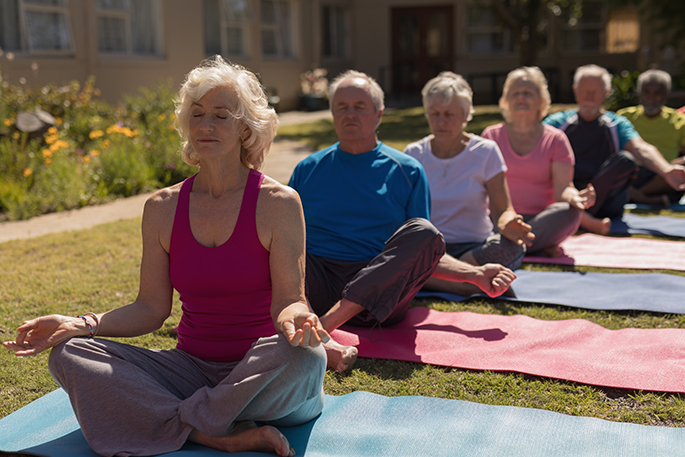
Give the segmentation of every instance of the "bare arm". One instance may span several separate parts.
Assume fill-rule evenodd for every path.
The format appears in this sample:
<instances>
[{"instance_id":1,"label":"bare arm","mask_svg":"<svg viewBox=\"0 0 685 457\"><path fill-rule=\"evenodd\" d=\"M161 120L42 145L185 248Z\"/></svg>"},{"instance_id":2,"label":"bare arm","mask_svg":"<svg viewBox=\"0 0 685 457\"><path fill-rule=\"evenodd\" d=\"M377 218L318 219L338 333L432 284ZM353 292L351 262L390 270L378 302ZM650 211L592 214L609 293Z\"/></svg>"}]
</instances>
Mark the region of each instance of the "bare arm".
<instances>
[{"instance_id":1,"label":"bare arm","mask_svg":"<svg viewBox=\"0 0 685 457\"><path fill-rule=\"evenodd\" d=\"M168 273L169 269L168 253L160 244L161 230L168 221L165 215L165 206L158 192L146 202L142 225L143 243L143 257L141 265L141 275L139 293L135 302L121 308L98 315L99 328L92 328L101 336L137 336L159 329L170 313L172 302L172 289ZM17 329L19 333L15 341L3 342L4 346L15 351L17 356L28 356L35 355L69 338L89 335L90 329L83 318L58 315L49 315L26 321ZM88 323L96 327L96 320L87 316Z\"/></svg>"},{"instance_id":2,"label":"bare arm","mask_svg":"<svg viewBox=\"0 0 685 457\"><path fill-rule=\"evenodd\" d=\"M504 172L501 172L486 182L486 188L490 204L491 216L501 234L505 237L519 245L527 244L529 247L535 237L531 230L531 226L523 222L523 217L514 210Z\"/></svg>"},{"instance_id":3,"label":"bare arm","mask_svg":"<svg viewBox=\"0 0 685 457\"><path fill-rule=\"evenodd\" d=\"M575 188L573 182L574 166L570 164L561 162L553 162L551 166L552 178L555 200L558 202L566 202L575 207L582 210L586 209L594 205L596 196L594 188L590 185L581 191Z\"/></svg>"},{"instance_id":4,"label":"bare arm","mask_svg":"<svg viewBox=\"0 0 685 457\"><path fill-rule=\"evenodd\" d=\"M312 312L307 304L304 293L305 253L305 234L303 213L299 197L294 190L274 183L264 190L261 206L258 206L258 214L268 215L264 217L258 216L258 221L264 221L264 225L269 227L270 238L269 243L272 290L271 314L276 331L283 333L293 346L315 346L329 341L330 337L321 324L318 317Z\"/></svg>"},{"instance_id":5,"label":"bare arm","mask_svg":"<svg viewBox=\"0 0 685 457\"><path fill-rule=\"evenodd\" d=\"M645 167L663 177L668 184L673 188L677 190L681 190L685 189L685 166L672 164L666 161L656 148L652 145L646 142L640 137L636 137L626 143L625 149L633 154L641 163Z\"/></svg>"}]
</instances>

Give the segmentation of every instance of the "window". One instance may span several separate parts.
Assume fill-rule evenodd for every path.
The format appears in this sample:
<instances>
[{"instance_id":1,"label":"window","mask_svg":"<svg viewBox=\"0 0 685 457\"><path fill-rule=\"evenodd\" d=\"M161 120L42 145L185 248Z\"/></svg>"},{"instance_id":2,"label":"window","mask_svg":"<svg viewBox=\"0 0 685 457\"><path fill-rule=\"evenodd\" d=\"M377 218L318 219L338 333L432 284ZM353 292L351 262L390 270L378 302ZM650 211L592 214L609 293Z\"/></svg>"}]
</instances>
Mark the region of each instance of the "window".
<instances>
[{"instance_id":1,"label":"window","mask_svg":"<svg viewBox=\"0 0 685 457\"><path fill-rule=\"evenodd\" d=\"M293 8L290 0L261 0L260 4L261 16L261 27L262 53L264 57L282 59L295 57L295 53L294 36L293 32L295 28L293 24L294 16Z\"/></svg>"},{"instance_id":2,"label":"window","mask_svg":"<svg viewBox=\"0 0 685 457\"><path fill-rule=\"evenodd\" d=\"M204 0L204 9L205 54L209 56L217 54L240 57L245 57L249 56L248 35L248 26L253 17L250 0Z\"/></svg>"},{"instance_id":3,"label":"window","mask_svg":"<svg viewBox=\"0 0 685 457\"><path fill-rule=\"evenodd\" d=\"M513 53L515 50L515 40L511 35L510 31L502 28L499 24L496 11L492 5L484 4L480 2L467 5L467 32L466 40L467 52L470 54L494 54Z\"/></svg>"},{"instance_id":4,"label":"window","mask_svg":"<svg viewBox=\"0 0 685 457\"><path fill-rule=\"evenodd\" d=\"M637 11L616 11L611 13L607 24L606 33L607 37L606 50L609 53L630 53L638 50L640 42L640 30L639 17Z\"/></svg>"},{"instance_id":5,"label":"window","mask_svg":"<svg viewBox=\"0 0 685 457\"><path fill-rule=\"evenodd\" d=\"M73 44L68 7L68 0L2 0L0 4L0 48L5 50L32 53L58 53L71 52Z\"/></svg>"},{"instance_id":6,"label":"window","mask_svg":"<svg viewBox=\"0 0 685 457\"><path fill-rule=\"evenodd\" d=\"M97 23L99 51L104 54L114 54L152 56L162 54L161 45L160 6L158 0L97 0Z\"/></svg>"},{"instance_id":7,"label":"window","mask_svg":"<svg viewBox=\"0 0 685 457\"><path fill-rule=\"evenodd\" d=\"M342 7L330 6L323 6L322 35L322 55L324 58L337 59L343 59L349 57L349 11Z\"/></svg>"},{"instance_id":8,"label":"window","mask_svg":"<svg viewBox=\"0 0 685 457\"><path fill-rule=\"evenodd\" d=\"M565 51L579 52L586 51L600 51L604 49L602 45L604 20L606 9L602 2L595 0L584 0L580 9L570 8L564 11L562 16L563 24L561 40L562 48Z\"/></svg>"}]
</instances>

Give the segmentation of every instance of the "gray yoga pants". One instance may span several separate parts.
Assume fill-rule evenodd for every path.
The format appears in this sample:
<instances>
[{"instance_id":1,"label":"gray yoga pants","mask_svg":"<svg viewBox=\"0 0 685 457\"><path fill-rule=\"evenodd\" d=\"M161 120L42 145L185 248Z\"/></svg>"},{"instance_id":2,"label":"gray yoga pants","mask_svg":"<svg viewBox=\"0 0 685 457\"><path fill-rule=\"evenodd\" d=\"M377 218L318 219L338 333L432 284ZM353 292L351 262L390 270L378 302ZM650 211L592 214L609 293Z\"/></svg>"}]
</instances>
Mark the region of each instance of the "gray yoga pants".
<instances>
[{"instance_id":1,"label":"gray yoga pants","mask_svg":"<svg viewBox=\"0 0 685 457\"><path fill-rule=\"evenodd\" d=\"M527 252L531 254L549 247L557 245L567 238L575 233L579 229L582 214L581 211L565 202L557 202L549 206L536 215L524 215L524 221L532 226L532 232L536 235L532 245L528 247Z\"/></svg>"},{"instance_id":2,"label":"gray yoga pants","mask_svg":"<svg viewBox=\"0 0 685 457\"><path fill-rule=\"evenodd\" d=\"M182 447L191 431L195 429L209 436L224 436L232 430L236 422L250 420L284 426L299 425L316 417L323 408L323 378L326 367L326 356L323 347L311 348L292 347L281 334L259 339L240 362L225 363L204 361L179 350L150 350L103 339L71 339L53 348L49 360L50 373L67 393L86 439L95 452L105 456L153 455L175 451Z\"/></svg>"},{"instance_id":3,"label":"gray yoga pants","mask_svg":"<svg viewBox=\"0 0 685 457\"><path fill-rule=\"evenodd\" d=\"M367 309L348 321L350 325L365 326L374 326L379 322L389 326L403 319L413 298L434 272L440 259L445 254L445 245L443 236L429 221L419 218L409 220L397 230L387 242L381 253L370 261L346 261L326 258L307 253L306 276L307 297L313 309L319 316L323 315L343 297L362 306Z\"/></svg>"},{"instance_id":4,"label":"gray yoga pants","mask_svg":"<svg viewBox=\"0 0 685 457\"><path fill-rule=\"evenodd\" d=\"M471 251L474 258L479 265L483 265L487 263L494 263L502 265L512 270L519 268L526 251L525 246L520 246L498 233L494 233L481 242L447 243L447 253L458 260L464 254Z\"/></svg>"}]
</instances>

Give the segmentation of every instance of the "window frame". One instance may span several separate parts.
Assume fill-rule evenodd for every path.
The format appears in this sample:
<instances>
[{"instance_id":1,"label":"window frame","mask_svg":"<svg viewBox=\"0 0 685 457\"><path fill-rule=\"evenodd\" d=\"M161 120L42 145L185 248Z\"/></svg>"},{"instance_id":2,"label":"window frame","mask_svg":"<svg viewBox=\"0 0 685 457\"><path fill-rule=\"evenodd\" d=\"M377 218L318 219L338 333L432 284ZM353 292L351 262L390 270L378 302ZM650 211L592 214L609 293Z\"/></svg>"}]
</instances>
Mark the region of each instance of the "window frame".
<instances>
[{"instance_id":1,"label":"window frame","mask_svg":"<svg viewBox=\"0 0 685 457\"><path fill-rule=\"evenodd\" d=\"M71 20L69 0L59 0L59 5L49 5L37 3L33 3L29 0L15 0L17 9L18 21L17 28L19 48L15 49L5 48L3 50L17 54L22 54L34 56L71 56L75 54L74 34ZM58 49L36 49L32 46L30 38L30 29L28 21L28 12L45 13L52 13L60 15L63 19L67 42L67 47Z\"/></svg>"},{"instance_id":2,"label":"window frame","mask_svg":"<svg viewBox=\"0 0 685 457\"><path fill-rule=\"evenodd\" d=\"M469 20L470 14L470 8L489 8L493 10L495 7L490 2L478 1L470 1L465 5L464 24L465 35L464 46L464 53L469 56L474 57L489 57L496 56L505 57L517 55L518 51L516 45L515 39L509 31L503 31L495 23L488 25L471 25ZM469 36L473 34L485 34L500 35L503 43L502 50L485 52L473 51L469 47ZM493 11L493 17L497 14Z\"/></svg>"},{"instance_id":3,"label":"window frame","mask_svg":"<svg viewBox=\"0 0 685 457\"><path fill-rule=\"evenodd\" d=\"M606 29L608 21L608 8L606 3L600 0L583 0L583 4L590 3L595 3L601 8L599 22L589 22L583 23L581 19L577 25L570 26L564 17L561 21L561 26L559 30L559 49L562 54L589 54L606 53ZM592 49L568 48L565 46L566 42L565 37L566 33L574 31L579 32L587 31L588 30L596 30L598 35L598 47Z\"/></svg>"},{"instance_id":4,"label":"window frame","mask_svg":"<svg viewBox=\"0 0 685 457\"><path fill-rule=\"evenodd\" d=\"M321 7L322 20L321 25L321 57L323 61L340 61L350 59L351 53L351 42L350 38L351 22L351 9L347 6L336 4L322 4ZM337 27L326 30L325 24L326 12L327 7L329 16L335 16L334 11L343 16L342 17L343 31L338 31L337 26L338 22L329 17L329 23L333 23ZM336 48L336 52L332 52L326 55L325 45L326 39L325 38L328 33L328 39L331 44L331 49ZM342 41L342 46L337 45Z\"/></svg>"},{"instance_id":5,"label":"window frame","mask_svg":"<svg viewBox=\"0 0 685 457\"><path fill-rule=\"evenodd\" d=\"M298 29L298 15L299 11L295 0L260 0L260 21L259 19L260 28L261 58L268 61L289 60L294 60L298 58L298 44L299 42L297 33ZM276 4L287 4L290 10L289 18L289 37L291 52L290 54L285 54L285 48L281 39L280 41L282 24L279 22L279 18L277 15L275 24L268 24L264 22L262 6L264 1L270 1ZM277 38L275 43L276 45L276 54L266 54L264 48L263 34L265 30L271 30Z\"/></svg>"},{"instance_id":6,"label":"window frame","mask_svg":"<svg viewBox=\"0 0 685 457\"><path fill-rule=\"evenodd\" d=\"M137 0L125 0L128 6L128 10L121 10L101 8L96 0L95 3L95 12L96 28L100 19L105 17L110 18L123 19L125 33L124 38L126 45L126 51L104 51L100 49L99 35L96 39L98 55L102 58L110 59L158 59L164 57L163 20L163 3L158 0L146 0L152 5L153 11L153 20L156 22L155 27L155 49L153 53L146 54L136 53L134 50L134 43L133 36L134 34L132 17L134 13L131 3Z\"/></svg>"}]
</instances>

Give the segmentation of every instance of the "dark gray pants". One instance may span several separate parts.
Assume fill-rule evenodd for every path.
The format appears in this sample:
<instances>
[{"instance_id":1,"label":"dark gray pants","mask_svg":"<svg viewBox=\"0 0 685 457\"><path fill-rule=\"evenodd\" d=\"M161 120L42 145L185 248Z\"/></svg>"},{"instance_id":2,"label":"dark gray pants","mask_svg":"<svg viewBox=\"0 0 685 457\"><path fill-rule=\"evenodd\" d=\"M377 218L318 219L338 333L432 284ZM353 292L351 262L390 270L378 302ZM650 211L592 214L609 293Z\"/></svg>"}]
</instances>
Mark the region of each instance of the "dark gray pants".
<instances>
[{"instance_id":1,"label":"dark gray pants","mask_svg":"<svg viewBox=\"0 0 685 457\"><path fill-rule=\"evenodd\" d=\"M458 259L464 254L471 251L474 258L479 265L483 265L487 263L496 263L504 266L512 270L519 268L526 252L526 247L518 245L512 241L498 233L494 233L482 242L447 243L447 253L453 257Z\"/></svg>"},{"instance_id":2,"label":"dark gray pants","mask_svg":"<svg viewBox=\"0 0 685 457\"><path fill-rule=\"evenodd\" d=\"M323 408L323 379L326 367L326 356L323 347L313 348L292 347L281 334L258 340L241 361L228 363L204 361L179 350L150 350L103 339L71 339L53 348L49 360L50 372L67 393L86 440L97 453L106 456L153 455L175 451L182 447L193 428L209 436L225 436L238 421L251 420L286 426L299 425L316 417Z\"/></svg>"},{"instance_id":3,"label":"dark gray pants","mask_svg":"<svg viewBox=\"0 0 685 457\"><path fill-rule=\"evenodd\" d=\"M401 321L405 316L411 301L435 270L440 259L445 254L445 243L442 235L428 220L417 218L408 221L396 231L386 244L382 252L370 261L346 261L326 258L307 253L306 278L307 297L313 309L319 316L323 315L343 297L362 306L367 309L347 322L352 325L372 326L379 322L390 325Z\"/></svg>"},{"instance_id":4,"label":"dark gray pants","mask_svg":"<svg viewBox=\"0 0 685 457\"><path fill-rule=\"evenodd\" d=\"M594 205L586 211L597 218L602 218L607 217L611 219L620 218L624 212L623 208L628 199L628 189L637 176L638 166L633 156L627 151L622 151L611 155L601 166L597 174L593 178L591 182L596 190L596 201ZM576 186L580 191L587 186L587 183L580 183L576 182Z\"/></svg>"}]
</instances>

